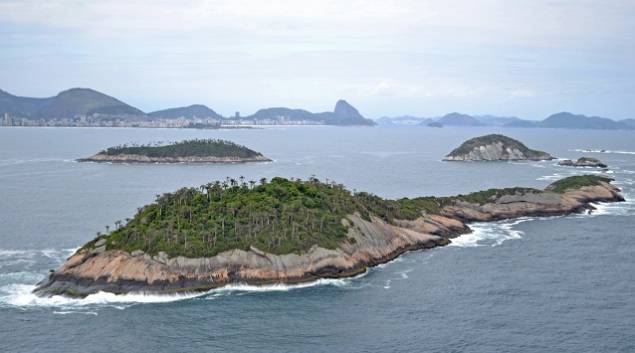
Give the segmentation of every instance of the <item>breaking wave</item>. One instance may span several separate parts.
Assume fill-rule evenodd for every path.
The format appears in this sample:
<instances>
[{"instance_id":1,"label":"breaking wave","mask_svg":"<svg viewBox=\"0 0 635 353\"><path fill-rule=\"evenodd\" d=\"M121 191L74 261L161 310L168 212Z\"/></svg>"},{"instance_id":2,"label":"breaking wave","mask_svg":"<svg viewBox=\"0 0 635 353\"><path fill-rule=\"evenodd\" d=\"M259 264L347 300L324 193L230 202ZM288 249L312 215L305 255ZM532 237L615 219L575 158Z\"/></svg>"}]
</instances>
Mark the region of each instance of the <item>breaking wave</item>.
<instances>
[{"instance_id":1,"label":"breaking wave","mask_svg":"<svg viewBox=\"0 0 635 353\"><path fill-rule=\"evenodd\" d=\"M166 303L192 299L214 299L218 297L238 293L286 292L288 291L319 286L348 287L353 280L365 276L367 272L354 277L339 279L320 279L311 282L296 284L276 284L259 286L255 285L239 284L229 285L204 292L180 294L153 294L141 293L117 294L102 292L89 295L84 298L71 298L63 296L40 297L32 293L36 286L32 284L22 284L14 283L0 287L0 306L9 306L25 308L34 307L51 307L61 309L53 313L62 315L73 313L84 313L89 310L101 307L109 307L119 309L124 309L130 306L138 304ZM42 279L42 275L35 274L37 278Z\"/></svg>"},{"instance_id":2,"label":"breaking wave","mask_svg":"<svg viewBox=\"0 0 635 353\"><path fill-rule=\"evenodd\" d=\"M492 222L481 222L469 224L473 232L465 234L451 240L451 243L447 246L464 247L491 246L496 246L501 245L504 241L514 239L521 239L525 232L512 228L521 223L536 219L528 217L512 220Z\"/></svg>"},{"instance_id":3,"label":"breaking wave","mask_svg":"<svg viewBox=\"0 0 635 353\"><path fill-rule=\"evenodd\" d=\"M600 153L619 154L624 154L635 155L635 151L612 150L599 149L575 149L574 151L578 152L587 153Z\"/></svg>"}]
</instances>

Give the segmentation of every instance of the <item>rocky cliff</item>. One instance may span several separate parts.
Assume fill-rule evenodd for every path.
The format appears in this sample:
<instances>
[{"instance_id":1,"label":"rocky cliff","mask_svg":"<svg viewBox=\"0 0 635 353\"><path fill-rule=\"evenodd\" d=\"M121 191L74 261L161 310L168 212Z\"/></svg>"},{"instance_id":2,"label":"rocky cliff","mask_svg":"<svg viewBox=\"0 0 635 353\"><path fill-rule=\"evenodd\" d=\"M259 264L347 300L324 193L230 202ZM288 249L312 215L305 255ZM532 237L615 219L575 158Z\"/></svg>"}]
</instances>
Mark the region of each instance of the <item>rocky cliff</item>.
<instances>
[{"instance_id":1,"label":"rocky cliff","mask_svg":"<svg viewBox=\"0 0 635 353\"><path fill-rule=\"evenodd\" d=\"M529 216L552 216L592 210L592 202L615 202L624 200L609 179L593 177L573 177L553 184L545 190L525 189L508 189L504 192L479 192L479 198L456 197L443 201L444 206L434 213L422 212L419 217L412 219L395 219L389 222L376 216L363 217L355 212L340 220L347 228L347 237L333 250L314 245L308 251L283 254L267 253L254 247L224 251L214 256L201 258L169 257L163 252L151 255L139 250L128 252L116 249L107 249L106 240L102 238L79 250L37 287L35 293L46 296L55 295L84 296L101 291L116 293L140 292L169 293L206 290L234 283L258 284L307 282L320 278L348 277L364 272L369 267L386 262L407 251L430 248L449 244L452 238L471 231L467 223L498 220Z\"/></svg>"},{"instance_id":2,"label":"rocky cliff","mask_svg":"<svg viewBox=\"0 0 635 353\"><path fill-rule=\"evenodd\" d=\"M498 161L521 160L549 160L555 158L545 152L530 149L519 141L503 135L492 134L474 138L468 140L455 149L443 159L447 161Z\"/></svg>"}]
</instances>

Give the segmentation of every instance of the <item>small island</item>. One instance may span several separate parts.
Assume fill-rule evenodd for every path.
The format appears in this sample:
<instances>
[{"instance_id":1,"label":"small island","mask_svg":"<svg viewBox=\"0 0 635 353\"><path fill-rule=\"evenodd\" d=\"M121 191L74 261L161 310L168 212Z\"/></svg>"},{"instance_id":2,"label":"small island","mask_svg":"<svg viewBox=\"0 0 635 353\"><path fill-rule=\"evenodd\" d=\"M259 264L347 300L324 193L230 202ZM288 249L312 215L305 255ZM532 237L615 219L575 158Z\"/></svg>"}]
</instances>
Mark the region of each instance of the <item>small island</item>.
<instances>
[{"instance_id":1,"label":"small island","mask_svg":"<svg viewBox=\"0 0 635 353\"><path fill-rule=\"evenodd\" d=\"M598 159L590 157L582 157L575 161L568 159L560 161L558 164L562 166L581 167L607 168L608 166L602 162Z\"/></svg>"},{"instance_id":2,"label":"small island","mask_svg":"<svg viewBox=\"0 0 635 353\"><path fill-rule=\"evenodd\" d=\"M551 155L545 152L534 150L529 148L519 141L500 134L491 134L470 139L466 141L443 158L446 161L509 161L530 160L534 161L555 159Z\"/></svg>"},{"instance_id":3,"label":"small island","mask_svg":"<svg viewBox=\"0 0 635 353\"><path fill-rule=\"evenodd\" d=\"M210 139L195 139L167 144L143 145L124 145L112 147L102 151L88 158L78 159L79 162L99 162L122 163L231 163L254 162L271 161L261 154L246 147L226 140Z\"/></svg>"},{"instance_id":4,"label":"small island","mask_svg":"<svg viewBox=\"0 0 635 353\"><path fill-rule=\"evenodd\" d=\"M117 228L106 234L100 234L69 257L63 265L38 285L34 292L41 296L61 295L82 297L101 291L119 294L136 292L168 294L182 292L203 291L229 284L243 283L257 285L280 283L294 284L324 278L348 277L362 273L370 267L387 262L408 251L431 248L450 244L452 238L470 232L469 223L501 220L529 216L553 216L593 210L591 203L624 201L618 189L611 184L611 179L598 176L584 175L566 178L549 185L546 189L518 188L493 189L450 197L436 197L430 196L390 200L365 192L352 193L339 184L322 182L314 178L305 181L280 178L247 182L241 178L210 183L197 188L186 188L159 196L155 202L140 208L136 215L124 222L116 222Z\"/></svg>"},{"instance_id":5,"label":"small island","mask_svg":"<svg viewBox=\"0 0 635 353\"><path fill-rule=\"evenodd\" d=\"M442 128L443 126L442 122L434 121L427 124L425 125L428 127L438 128Z\"/></svg>"}]
</instances>

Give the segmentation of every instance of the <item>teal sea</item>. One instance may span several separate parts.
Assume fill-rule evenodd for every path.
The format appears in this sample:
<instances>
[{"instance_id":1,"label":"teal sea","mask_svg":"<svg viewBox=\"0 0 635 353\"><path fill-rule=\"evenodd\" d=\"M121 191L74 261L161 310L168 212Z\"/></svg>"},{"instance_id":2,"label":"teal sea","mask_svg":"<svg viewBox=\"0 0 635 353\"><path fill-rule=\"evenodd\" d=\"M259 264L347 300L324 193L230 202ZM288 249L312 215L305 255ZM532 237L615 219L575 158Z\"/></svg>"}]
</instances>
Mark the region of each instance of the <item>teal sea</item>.
<instances>
[{"instance_id":1,"label":"teal sea","mask_svg":"<svg viewBox=\"0 0 635 353\"><path fill-rule=\"evenodd\" d=\"M317 126L232 130L142 129L112 128L0 128L0 352L416 352L635 352L635 132L623 131L528 129L397 127L393 128L321 127ZM593 213L541 219L533 218L473 225L474 232L457 238L451 246L410 253L352 279L326 280L295 286L234 286L197 294L177 296L95 294L84 299L38 298L29 293L36 283L97 232L133 214L137 208L152 201L157 194L228 177L255 180L277 176L336 180L352 190L364 190L389 198L429 195L451 195L495 187L524 186L541 188L564 176L600 171L557 166L557 161L496 163L460 163L440 161L442 157L466 139L492 132L502 133L560 158L597 157L610 166L608 172L628 200L624 203L599 205ZM132 142L170 141L196 137L229 139L263 153L274 161L265 163L218 165L139 165L80 163L74 161L110 146Z\"/></svg>"}]
</instances>

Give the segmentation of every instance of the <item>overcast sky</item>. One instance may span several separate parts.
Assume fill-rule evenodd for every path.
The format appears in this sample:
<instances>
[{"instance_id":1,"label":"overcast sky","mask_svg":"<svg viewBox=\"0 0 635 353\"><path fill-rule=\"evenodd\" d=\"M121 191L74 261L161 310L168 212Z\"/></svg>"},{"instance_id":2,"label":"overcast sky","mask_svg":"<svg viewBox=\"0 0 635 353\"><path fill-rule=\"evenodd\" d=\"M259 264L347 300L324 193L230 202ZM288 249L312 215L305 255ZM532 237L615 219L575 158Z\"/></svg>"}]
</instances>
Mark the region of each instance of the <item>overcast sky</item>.
<instances>
[{"instance_id":1,"label":"overcast sky","mask_svg":"<svg viewBox=\"0 0 635 353\"><path fill-rule=\"evenodd\" d=\"M635 1L496 0L382 1L231 0L223 1L102 0L98 1L58 0L0 0L0 88L15 94L30 96L50 96L70 87L90 87L116 97L145 111L200 102L223 114L250 113L261 107L276 106L302 107L314 111L330 111L338 98L345 98L368 117L404 115L433 116L455 111L476 114L512 115L538 120L562 110L614 118L635 118Z\"/></svg>"}]
</instances>

